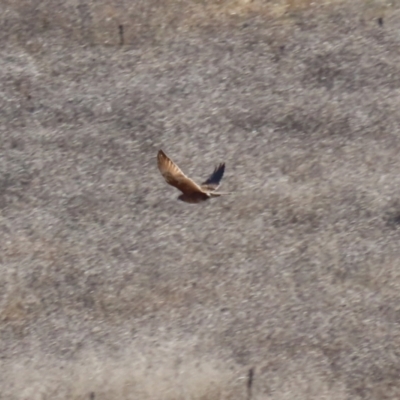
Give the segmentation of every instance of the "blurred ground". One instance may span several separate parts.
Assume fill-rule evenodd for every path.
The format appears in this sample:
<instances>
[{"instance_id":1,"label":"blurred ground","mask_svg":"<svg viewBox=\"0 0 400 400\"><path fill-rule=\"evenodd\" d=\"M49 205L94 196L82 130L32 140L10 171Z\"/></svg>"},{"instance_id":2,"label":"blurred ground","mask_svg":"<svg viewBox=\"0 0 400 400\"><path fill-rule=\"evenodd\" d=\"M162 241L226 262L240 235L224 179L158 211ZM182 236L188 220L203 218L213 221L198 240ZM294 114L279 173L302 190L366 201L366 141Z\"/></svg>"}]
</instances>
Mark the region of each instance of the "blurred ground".
<instances>
[{"instance_id":1,"label":"blurred ground","mask_svg":"<svg viewBox=\"0 0 400 400\"><path fill-rule=\"evenodd\" d=\"M400 111L400 5L383 1L127 1L8 1L1 1L0 66L0 249L0 399L400 399L400 230ZM236 194L194 206L176 201L179 192L165 184L156 167L156 153L161 147L194 179L204 179L219 161L227 163L222 189ZM254 367L254 380L249 393L247 374Z\"/></svg>"}]
</instances>

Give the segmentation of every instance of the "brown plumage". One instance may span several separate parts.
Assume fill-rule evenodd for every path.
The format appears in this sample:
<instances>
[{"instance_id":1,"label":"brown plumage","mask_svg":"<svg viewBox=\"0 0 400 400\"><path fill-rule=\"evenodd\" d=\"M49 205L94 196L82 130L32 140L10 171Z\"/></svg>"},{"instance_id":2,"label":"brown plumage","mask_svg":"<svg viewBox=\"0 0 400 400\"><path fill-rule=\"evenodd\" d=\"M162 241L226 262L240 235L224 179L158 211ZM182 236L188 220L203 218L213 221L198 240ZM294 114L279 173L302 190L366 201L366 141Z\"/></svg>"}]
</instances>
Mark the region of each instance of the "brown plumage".
<instances>
[{"instance_id":1,"label":"brown plumage","mask_svg":"<svg viewBox=\"0 0 400 400\"><path fill-rule=\"evenodd\" d=\"M158 167L162 175L167 183L175 187L183 193L183 194L178 197L179 200L190 203L198 203L207 200L212 197L218 197L225 193L214 192L219 186L224 173L225 165L224 163L219 164L207 180L200 185L196 184L192 179L188 178L174 162L160 149L157 156L158 162Z\"/></svg>"}]
</instances>

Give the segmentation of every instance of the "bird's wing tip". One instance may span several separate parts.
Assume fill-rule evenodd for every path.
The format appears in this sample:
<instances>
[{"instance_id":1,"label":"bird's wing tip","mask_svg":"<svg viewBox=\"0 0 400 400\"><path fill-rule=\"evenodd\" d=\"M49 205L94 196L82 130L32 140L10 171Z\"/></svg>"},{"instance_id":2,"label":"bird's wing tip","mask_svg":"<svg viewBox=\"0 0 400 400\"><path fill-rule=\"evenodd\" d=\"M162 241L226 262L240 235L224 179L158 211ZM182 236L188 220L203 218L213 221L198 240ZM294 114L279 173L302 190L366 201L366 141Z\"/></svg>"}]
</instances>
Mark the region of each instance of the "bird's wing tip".
<instances>
[{"instance_id":1,"label":"bird's wing tip","mask_svg":"<svg viewBox=\"0 0 400 400\"><path fill-rule=\"evenodd\" d=\"M166 154L162 149L160 149L157 154L157 157L160 158L168 159L169 158Z\"/></svg>"}]
</instances>

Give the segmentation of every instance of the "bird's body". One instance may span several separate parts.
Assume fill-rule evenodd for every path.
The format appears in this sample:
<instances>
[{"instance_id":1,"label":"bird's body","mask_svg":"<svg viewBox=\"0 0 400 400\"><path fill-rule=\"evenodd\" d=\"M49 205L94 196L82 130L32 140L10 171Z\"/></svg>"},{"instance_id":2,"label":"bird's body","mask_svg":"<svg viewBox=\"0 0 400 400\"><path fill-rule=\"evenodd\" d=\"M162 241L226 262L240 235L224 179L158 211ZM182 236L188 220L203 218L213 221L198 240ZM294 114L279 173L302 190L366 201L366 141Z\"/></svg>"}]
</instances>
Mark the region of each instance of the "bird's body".
<instances>
[{"instance_id":1,"label":"bird's body","mask_svg":"<svg viewBox=\"0 0 400 400\"><path fill-rule=\"evenodd\" d=\"M216 167L214 171L207 180L200 185L196 184L192 179L188 178L172 160L161 150L159 150L157 158L158 162L158 167L162 175L167 183L175 187L183 193L183 194L178 197L179 200L189 203L199 203L207 200L212 197L220 197L223 193L216 192L216 190L219 186L225 170L225 164L221 164Z\"/></svg>"}]
</instances>

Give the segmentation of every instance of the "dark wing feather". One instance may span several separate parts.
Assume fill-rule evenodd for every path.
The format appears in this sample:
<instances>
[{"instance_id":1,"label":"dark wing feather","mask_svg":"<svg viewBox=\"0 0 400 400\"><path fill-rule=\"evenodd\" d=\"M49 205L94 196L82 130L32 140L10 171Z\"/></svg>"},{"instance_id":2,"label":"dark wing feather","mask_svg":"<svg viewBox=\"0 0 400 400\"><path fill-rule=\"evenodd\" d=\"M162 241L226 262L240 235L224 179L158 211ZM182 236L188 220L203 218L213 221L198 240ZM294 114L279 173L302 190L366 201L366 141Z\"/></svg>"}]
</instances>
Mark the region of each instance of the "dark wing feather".
<instances>
[{"instance_id":1,"label":"dark wing feather","mask_svg":"<svg viewBox=\"0 0 400 400\"><path fill-rule=\"evenodd\" d=\"M215 168L213 172L206 181L201 184L202 189L210 191L216 190L220 185L220 182L223 176L225 169L225 163L221 163Z\"/></svg>"},{"instance_id":2,"label":"dark wing feather","mask_svg":"<svg viewBox=\"0 0 400 400\"><path fill-rule=\"evenodd\" d=\"M167 183L175 187L183 193L189 195L195 193L204 193L201 187L197 185L194 181L187 177L173 161L161 150L160 150L157 157L158 163L158 167L162 175Z\"/></svg>"}]
</instances>

